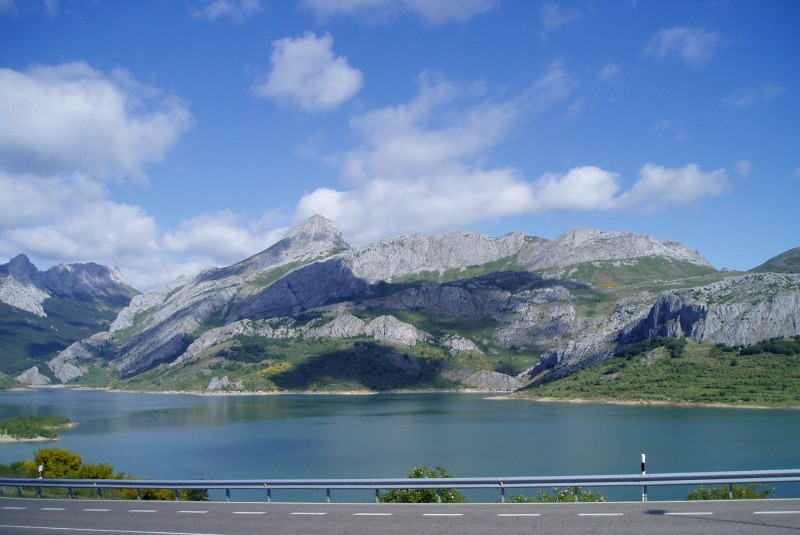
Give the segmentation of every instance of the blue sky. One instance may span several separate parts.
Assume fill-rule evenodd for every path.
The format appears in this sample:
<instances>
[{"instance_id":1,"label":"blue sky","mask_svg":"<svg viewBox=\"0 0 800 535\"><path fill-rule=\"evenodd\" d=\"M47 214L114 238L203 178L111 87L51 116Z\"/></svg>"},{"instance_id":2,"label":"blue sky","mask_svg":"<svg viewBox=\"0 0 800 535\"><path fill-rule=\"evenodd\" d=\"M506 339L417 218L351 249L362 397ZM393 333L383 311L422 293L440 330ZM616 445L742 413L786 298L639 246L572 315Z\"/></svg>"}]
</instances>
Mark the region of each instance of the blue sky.
<instances>
[{"instance_id":1,"label":"blue sky","mask_svg":"<svg viewBox=\"0 0 800 535\"><path fill-rule=\"evenodd\" d=\"M96 262L118 266L140 290L163 284L182 273L233 263L266 248L314 212L327 216L355 246L404 233L467 229L494 236L515 230L549 239L580 226L645 233L696 248L716 266L745 270L799 244L800 212L800 3L795 0L688 1L598 0L567 2L512 0L136 0L0 0L0 263L24 252L42 269L59 262Z\"/></svg>"}]
</instances>

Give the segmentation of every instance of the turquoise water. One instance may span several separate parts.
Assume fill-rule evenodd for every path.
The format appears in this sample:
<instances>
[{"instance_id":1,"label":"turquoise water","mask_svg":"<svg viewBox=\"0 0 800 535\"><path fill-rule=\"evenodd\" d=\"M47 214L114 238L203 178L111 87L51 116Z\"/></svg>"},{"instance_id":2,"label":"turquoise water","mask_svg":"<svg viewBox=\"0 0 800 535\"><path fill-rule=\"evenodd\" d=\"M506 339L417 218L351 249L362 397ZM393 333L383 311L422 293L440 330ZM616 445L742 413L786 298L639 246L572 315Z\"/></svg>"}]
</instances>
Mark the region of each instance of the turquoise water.
<instances>
[{"instance_id":1,"label":"turquoise water","mask_svg":"<svg viewBox=\"0 0 800 535\"><path fill-rule=\"evenodd\" d=\"M111 464L118 470L144 478L175 479L383 478L403 476L421 462L445 467L449 473L461 477L484 476L571 475L637 473L642 452L647 454L649 472L669 472L800 468L800 411L628 406L593 404L539 403L521 400L489 400L479 394L392 394L365 396L297 395L265 396L210 396L134 394L58 389L41 389L22 392L0 392L0 418L31 414L67 416L80 425L62 433L59 442L0 444L0 464L32 458L38 448L56 445L83 455L84 462ZM684 489L650 489L651 497L683 497ZM636 499L638 489L607 492L611 497ZM787 495L779 486L778 495Z\"/></svg>"}]
</instances>

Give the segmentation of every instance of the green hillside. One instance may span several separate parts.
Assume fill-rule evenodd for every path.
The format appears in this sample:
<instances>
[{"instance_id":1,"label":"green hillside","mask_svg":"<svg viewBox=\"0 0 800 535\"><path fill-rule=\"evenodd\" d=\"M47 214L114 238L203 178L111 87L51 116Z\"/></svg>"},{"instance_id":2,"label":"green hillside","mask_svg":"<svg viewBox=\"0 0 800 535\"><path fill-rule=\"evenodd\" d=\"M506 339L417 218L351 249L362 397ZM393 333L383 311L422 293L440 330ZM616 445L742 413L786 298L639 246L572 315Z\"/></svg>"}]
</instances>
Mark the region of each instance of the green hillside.
<instances>
[{"instance_id":1,"label":"green hillside","mask_svg":"<svg viewBox=\"0 0 800 535\"><path fill-rule=\"evenodd\" d=\"M747 348L735 348L690 342L676 345L675 340L663 339L666 344L651 348L658 343L641 344L619 350L617 357L564 378L525 390L520 394L533 398L551 398L571 400L753 405L764 406L800 406L800 336L783 340L766 341Z\"/></svg>"},{"instance_id":2,"label":"green hillside","mask_svg":"<svg viewBox=\"0 0 800 535\"><path fill-rule=\"evenodd\" d=\"M800 247L785 252L772 258L763 264L749 271L760 273L766 272L789 273L800 273Z\"/></svg>"}]
</instances>

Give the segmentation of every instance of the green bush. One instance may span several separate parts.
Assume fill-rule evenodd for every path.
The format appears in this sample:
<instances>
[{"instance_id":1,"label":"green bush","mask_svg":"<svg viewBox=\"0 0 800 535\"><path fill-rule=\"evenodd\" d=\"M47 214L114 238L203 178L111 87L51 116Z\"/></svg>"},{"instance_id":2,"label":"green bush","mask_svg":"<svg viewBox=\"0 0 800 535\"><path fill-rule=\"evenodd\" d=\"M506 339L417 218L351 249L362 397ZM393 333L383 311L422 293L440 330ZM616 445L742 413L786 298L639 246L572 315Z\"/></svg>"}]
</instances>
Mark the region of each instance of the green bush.
<instances>
[{"instance_id":1,"label":"green bush","mask_svg":"<svg viewBox=\"0 0 800 535\"><path fill-rule=\"evenodd\" d=\"M385 493L379 494L379 501L383 503L437 503L439 500L439 489L415 489L393 489ZM429 470L427 464L415 467L407 476L409 478L451 478L454 476L449 475L444 468L439 467ZM441 489L441 503L461 503L466 502L466 497L457 489Z\"/></svg>"},{"instance_id":2,"label":"green bush","mask_svg":"<svg viewBox=\"0 0 800 535\"><path fill-rule=\"evenodd\" d=\"M737 499L764 499L768 498L774 489L756 484L750 484L748 485L735 485L731 488L727 486L712 487L708 487L701 486L688 492L685 500L714 500Z\"/></svg>"},{"instance_id":3,"label":"green bush","mask_svg":"<svg viewBox=\"0 0 800 535\"><path fill-rule=\"evenodd\" d=\"M581 487L577 487L577 501L576 498L576 489L572 487L567 488L553 488L549 491L539 491L532 497L513 495L509 497L508 501L515 503L550 503L585 502L607 502L608 498L597 491L586 491Z\"/></svg>"}]
</instances>

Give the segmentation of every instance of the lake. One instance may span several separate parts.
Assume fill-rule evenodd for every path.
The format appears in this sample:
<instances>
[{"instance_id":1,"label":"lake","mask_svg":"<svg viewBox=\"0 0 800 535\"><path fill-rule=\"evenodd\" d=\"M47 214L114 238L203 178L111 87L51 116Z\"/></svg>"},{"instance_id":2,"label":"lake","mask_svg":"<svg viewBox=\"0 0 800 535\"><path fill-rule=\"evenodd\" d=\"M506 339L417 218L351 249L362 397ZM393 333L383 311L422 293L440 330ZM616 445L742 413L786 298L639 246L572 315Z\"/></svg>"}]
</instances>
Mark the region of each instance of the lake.
<instances>
[{"instance_id":1,"label":"lake","mask_svg":"<svg viewBox=\"0 0 800 535\"><path fill-rule=\"evenodd\" d=\"M495 400L480 394L425 393L358 395L213 396L142 394L48 388L0 393L0 418L31 414L65 416L80 424L62 433L58 442L0 444L0 464L31 458L40 447L58 446L80 454L86 463L109 463L119 471L152 479L385 478L404 476L415 466L423 463L446 468L449 473L458 477L611 474L638 473L641 453L647 453L648 473L667 472L800 468L800 411L555 403L544 403L512 399ZM651 499L682 498L686 489L650 488ZM638 499L639 488L603 492L615 499ZM777 488L778 496L798 495L795 486Z\"/></svg>"}]
</instances>

